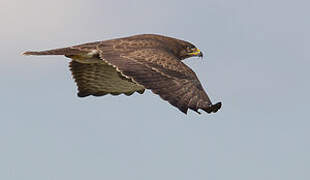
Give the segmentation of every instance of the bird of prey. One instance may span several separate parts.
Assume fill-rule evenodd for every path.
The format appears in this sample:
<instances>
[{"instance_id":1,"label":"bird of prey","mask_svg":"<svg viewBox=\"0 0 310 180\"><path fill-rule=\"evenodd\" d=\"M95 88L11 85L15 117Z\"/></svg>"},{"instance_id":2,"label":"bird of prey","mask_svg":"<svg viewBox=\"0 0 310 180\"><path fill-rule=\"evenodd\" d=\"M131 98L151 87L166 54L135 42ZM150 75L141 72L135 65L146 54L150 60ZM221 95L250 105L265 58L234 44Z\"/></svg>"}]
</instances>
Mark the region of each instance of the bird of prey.
<instances>
[{"instance_id":1,"label":"bird of prey","mask_svg":"<svg viewBox=\"0 0 310 180\"><path fill-rule=\"evenodd\" d=\"M44 51L26 51L23 55L63 55L72 59L69 66L78 88L78 97L85 97L90 95L97 96L102 96L108 94L117 95L121 94L130 95L136 92L142 94L147 88L186 114L189 109L193 110L200 114L199 109L201 109L208 113L217 112L221 107L221 101L213 105L193 70L187 66L181 61L187 58L195 56L202 57L202 52L191 43L171 37L153 34L142 34L128 37L114 39L94 42L68 47Z\"/></svg>"}]
</instances>

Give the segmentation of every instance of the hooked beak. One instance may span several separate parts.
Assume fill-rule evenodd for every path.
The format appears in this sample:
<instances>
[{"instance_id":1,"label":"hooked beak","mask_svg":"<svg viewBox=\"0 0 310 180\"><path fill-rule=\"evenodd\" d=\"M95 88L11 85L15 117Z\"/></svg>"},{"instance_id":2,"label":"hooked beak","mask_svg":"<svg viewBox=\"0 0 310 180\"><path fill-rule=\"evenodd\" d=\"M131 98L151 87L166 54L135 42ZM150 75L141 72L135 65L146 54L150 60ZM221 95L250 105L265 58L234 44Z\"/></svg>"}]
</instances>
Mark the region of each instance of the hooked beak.
<instances>
[{"instance_id":1,"label":"hooked beak","mask_svg":"<svg viewBox=\"0 0 310 180\"><path fill-rule=\"evenodd\" d=\"M194 56L203 57L203 53L197 48L194 52L190 53L189 54L189 55Z\"/></svg>"}]
</instances>

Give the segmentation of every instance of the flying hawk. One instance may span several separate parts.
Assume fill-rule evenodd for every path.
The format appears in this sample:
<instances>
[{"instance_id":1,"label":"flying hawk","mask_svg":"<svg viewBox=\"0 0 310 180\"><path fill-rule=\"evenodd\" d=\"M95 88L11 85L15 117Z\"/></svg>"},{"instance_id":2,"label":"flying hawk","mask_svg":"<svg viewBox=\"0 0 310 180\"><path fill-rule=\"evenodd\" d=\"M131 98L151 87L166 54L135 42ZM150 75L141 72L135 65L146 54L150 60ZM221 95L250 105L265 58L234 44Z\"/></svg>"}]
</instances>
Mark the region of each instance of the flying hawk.
<instances>
[{"instance_id":1,"label":"flying hawk","mask_svg":"<svg viewBox=\"0 0 310 180\"><path fill-rule=\"evenodd\" d=\"M195 73L181 61L187 58L195 56L203 57L202 52L192 44L186 41L160 35L150 34L143 34L128 37L89 43L69 47L43 51L27 51L23 55L63 55L72 59L69 66L78 88L78 96L83 97L91 95L96 96L102 96L107 94L118 95L123 93L127 95L131 95L135 92L142 94L146 89L150 89L154 93L159 95L162 99L166 100L181 111L186 114L188 109L192 109L198 113L198 109L202 109L208 113L217 112L221 107L221 101L213 105L208 96L204 90Z\"/></svg>"}]
</instances>

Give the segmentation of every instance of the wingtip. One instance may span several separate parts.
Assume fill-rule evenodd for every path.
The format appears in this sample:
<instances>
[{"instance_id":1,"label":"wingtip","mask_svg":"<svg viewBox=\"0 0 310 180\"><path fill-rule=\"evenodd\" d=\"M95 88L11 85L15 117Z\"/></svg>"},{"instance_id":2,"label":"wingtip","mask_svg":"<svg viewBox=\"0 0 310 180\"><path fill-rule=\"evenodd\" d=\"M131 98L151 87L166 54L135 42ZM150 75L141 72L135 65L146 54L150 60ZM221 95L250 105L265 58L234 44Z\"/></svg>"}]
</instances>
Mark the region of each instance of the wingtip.
<instances>
[{"instance_id":1,"label":"wingtip","mask_svg":"<svg viewBox=\"0 0 310 180\"><path fill-rule=\"evenodd\" d=\"M215 113L222 107L222 103L220 102L217 103L212 105L211 108L213 113Z\"/></svg>"},{"instance_id":2,"label":"wingtip","mask_svg":"<svg viewBox=\"0 0 310 180\"><path fill-rule=\"evenodd\" d=\"M215 113L221 108L222 104L223 103L219 102L218 103L210 105L206 108L203 108L204 111L208 113Z\"/></svg>"}]
</instances>

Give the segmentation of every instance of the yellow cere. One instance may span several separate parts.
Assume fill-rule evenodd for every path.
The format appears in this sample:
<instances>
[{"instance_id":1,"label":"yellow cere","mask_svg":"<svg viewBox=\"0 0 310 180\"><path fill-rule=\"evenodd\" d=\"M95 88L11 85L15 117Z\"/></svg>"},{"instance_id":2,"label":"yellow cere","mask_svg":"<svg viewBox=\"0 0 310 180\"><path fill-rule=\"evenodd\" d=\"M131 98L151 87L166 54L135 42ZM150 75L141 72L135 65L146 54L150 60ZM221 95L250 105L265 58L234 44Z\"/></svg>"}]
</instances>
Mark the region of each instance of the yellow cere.
<instances>
[{"instance_id":1,"label":"yellow cere","mask_svg":"<svg viewBox=\"0 0 310 180\"><path fill-rule=\"evenodd\" d=\"M190 55L196 55L200 54L200 50L197 48L195 49L197 50L191 53L188 54Z\"/></svg>"}]
</instances>

